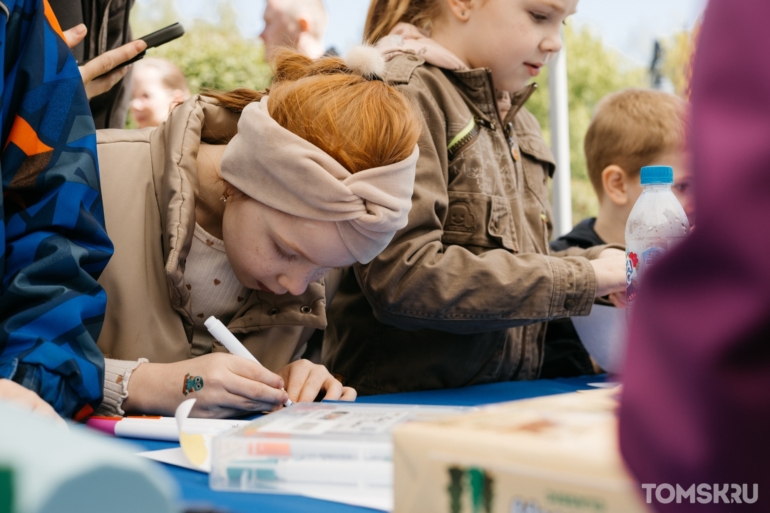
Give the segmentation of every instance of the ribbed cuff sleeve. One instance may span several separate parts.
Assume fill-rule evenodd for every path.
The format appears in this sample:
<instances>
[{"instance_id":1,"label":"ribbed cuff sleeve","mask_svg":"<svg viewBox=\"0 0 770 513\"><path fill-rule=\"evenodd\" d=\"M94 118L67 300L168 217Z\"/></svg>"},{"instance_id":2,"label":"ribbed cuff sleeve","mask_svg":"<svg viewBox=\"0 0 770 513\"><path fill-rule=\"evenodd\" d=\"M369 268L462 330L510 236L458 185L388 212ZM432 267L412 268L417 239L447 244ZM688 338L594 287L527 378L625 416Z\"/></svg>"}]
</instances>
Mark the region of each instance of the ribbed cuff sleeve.
<instances>
[{"instance_id":1,"label":"ribbed cuff sleeve","mask_svg":"<svg viewBox=\"0 0 770 513\"><path fill-rule=\"evenodd\" d=\"M551 305L551 318L578 316L584 316L589 314L594 303L597 285L594 271L589 261L582 257L566 257L549 259L554 275L554 290Z\"/></svg>"},{"instance_id":2,"label":"ribbed cuff sleeve","mask_svg":"<svg viewBox=\"0 0 770 513\"><path fill-rule=\"evenodd\" d=\"M551 318L579 316L589 315L593 305L596 301L603 302L595 298L597 284L595 274L589 261L597 259L602 251L610 248L624 250L623 246L615 244L607 244L584 249L573 247L553 255L561 258L550 261L554 274L554 292L551 305Z\"/></svg>"},{"instance_id":3,"label":"ribbed cuff sleeve","mask_svg":"<svg viewBox=\"0 0 770 513\"><path fill-rule=\"evenodd\" d=\"M121 360L105 359L105 369L104 398L102 403L95 413L98 415L117 416L124 416L125 412L122 408L122 404L128 396L128 385L132 373L140 364L149 362L147 359L141 358L137 361L127 361Z\"/></svg>"}]
</instances>

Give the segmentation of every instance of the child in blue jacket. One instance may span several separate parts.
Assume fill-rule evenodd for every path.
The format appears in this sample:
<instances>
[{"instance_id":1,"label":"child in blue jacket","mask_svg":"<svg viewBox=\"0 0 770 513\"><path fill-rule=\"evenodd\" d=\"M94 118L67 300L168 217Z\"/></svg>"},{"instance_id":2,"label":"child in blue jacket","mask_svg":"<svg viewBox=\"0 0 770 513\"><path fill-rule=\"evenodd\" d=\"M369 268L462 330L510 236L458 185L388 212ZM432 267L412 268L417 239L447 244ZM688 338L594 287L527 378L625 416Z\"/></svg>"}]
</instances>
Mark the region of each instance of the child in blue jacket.
<instances>
[{"instance_id":1,"label":"child in blue jacket","mask_svg":"<svg viewBox=\"0 0 770 513\"><path fill-rule=\"evenodd\" d=\"M6 0L0 4L0 38L3 75L0 79L0 118L2 125L2 155L0 160L3 194L0 203L0 277L0 397L23 399L31 408L44 409L38 398L20 390L19 385L35 393L61 416L78 419L90 413L102 401L103 358L96 344L105 310L106 296L96 280L112 255L112 246L105 231L96 152L95 130L78 67L68 48L60 28L46 0Z\"/></svg>"}]
</instances>

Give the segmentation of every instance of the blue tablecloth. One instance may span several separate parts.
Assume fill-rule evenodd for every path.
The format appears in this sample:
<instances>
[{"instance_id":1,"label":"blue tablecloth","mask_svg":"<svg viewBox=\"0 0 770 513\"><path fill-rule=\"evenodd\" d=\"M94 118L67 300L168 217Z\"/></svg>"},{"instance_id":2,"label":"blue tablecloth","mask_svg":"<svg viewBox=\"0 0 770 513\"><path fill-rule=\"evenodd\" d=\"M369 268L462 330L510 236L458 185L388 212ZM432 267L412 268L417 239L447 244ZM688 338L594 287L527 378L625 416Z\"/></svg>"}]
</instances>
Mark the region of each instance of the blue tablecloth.
<instances>
[{"instance_id":1,"label":"blue tablecloth","mask_svg":"<svg viewBox=\"0 0 770 513\"><path fill-rule=\"evenodd\" d=\"M215 492L208 488L208 475L177 467L163 465L177 482L185 507L200 509L210 508L219 512L242 513L372 513L374 510L295 496L222 492ZM604 377L591 376L589 377L521 382L508 382L437 391L404 393L362 397L357 400L362 403L382 403L472 406L571 392L589 388L588 383L604 381ZM179 445L171 443L139 440L135 443L145 450L154 450L170 448Z\"/></svg>"}]
</instances>

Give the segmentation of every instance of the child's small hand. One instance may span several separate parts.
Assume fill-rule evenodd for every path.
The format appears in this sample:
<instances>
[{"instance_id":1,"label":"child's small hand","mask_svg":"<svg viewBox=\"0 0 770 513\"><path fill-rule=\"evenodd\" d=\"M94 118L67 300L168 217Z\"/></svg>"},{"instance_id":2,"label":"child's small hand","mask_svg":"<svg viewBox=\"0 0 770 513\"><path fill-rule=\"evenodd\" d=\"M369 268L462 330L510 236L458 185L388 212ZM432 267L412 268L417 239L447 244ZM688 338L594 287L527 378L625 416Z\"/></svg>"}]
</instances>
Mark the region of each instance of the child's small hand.
<instances>
[{"instance_id":1,"label":"child's small hand","mask_svg":"<svg viewBox=\"0 0 770 513\"><path fill-rule=\"evenodd\" d=\"M614 293L609 295L609 299L615 307L623 309L627 308L627 297L625 289L623 292Z\"/></svg>"},{"instance_id":2,"label":"child's small hand","mask_svg":"<svg viewBox=\"0 0 770 513\"><path fill-rule=\"evenodd\" d=\"M25 410L31 411L50 419L54 422L66 426L64 421L51 406L34 392L8 379L0 379L0 401L7 401Z\"/></svg>"},{"instance_id":3,"label":"child's small hand","mask_svg":"<svg viewBox=\"0 0 770 513\"><path fill-rule=\"evenodd\" d=\"M601 297L613 294L624 293L626 288L625 267L625 253L621 250L609 248L602 251L597 259L590 261L595 273L597 286L596 289L596 297Z\"/></svg>"},{"instance_id":4,"label":"child's small hand","mask_svg":"<svg viewBox=\"0 0 770 513\"><path fill-rule=\"evenodd\" d=\"M343 386L323 365L318 365L304 359L289 363L280 373L286 384L286 391L293 402L312 402L323 392L323 398L330 400L355 401L357 394L353 388Z\"/></svg>"}]
</instances>

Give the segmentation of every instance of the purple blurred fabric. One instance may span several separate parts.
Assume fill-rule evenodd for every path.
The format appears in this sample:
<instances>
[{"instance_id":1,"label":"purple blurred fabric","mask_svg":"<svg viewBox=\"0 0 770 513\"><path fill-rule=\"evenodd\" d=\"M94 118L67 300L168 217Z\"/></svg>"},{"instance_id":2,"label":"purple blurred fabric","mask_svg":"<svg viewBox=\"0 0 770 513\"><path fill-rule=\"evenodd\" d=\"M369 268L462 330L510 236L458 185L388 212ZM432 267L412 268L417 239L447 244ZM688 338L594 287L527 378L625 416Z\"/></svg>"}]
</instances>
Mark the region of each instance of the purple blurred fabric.
<instances>
[{"instance_id":1,"label":"purple blurred fabric","mask_svg":"<svg viewBox=\"0 0 770 513\"><path fill-rule=\"evenodd\" d=\"M767 224L770 220L770 0L712 0L706 12L696 56L692 98L691 142L698 223L693 235L650 272L635 306L624 376L624 390L620 418L621 451L639 483L682 485L683 489L693 484L738 484L759 485L759 500L752 505L736 504L654 504L658 512L743 511L770 511L770 230Z\"/></svg>"}]
</instances>

